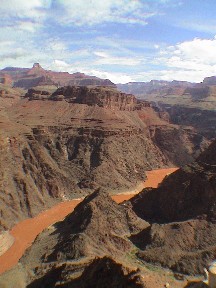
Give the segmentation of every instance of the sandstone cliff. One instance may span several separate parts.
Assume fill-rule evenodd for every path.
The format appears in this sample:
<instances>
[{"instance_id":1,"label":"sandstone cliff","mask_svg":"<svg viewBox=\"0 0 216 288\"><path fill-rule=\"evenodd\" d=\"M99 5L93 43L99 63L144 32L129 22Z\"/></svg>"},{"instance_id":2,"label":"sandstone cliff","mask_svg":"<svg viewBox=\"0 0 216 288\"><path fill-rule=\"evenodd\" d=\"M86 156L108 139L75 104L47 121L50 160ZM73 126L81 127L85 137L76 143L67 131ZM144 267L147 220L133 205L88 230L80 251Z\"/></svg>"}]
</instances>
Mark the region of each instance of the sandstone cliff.
<instances>
[{"instance_id":1,"label":"sandstone cliff","mask_svg":"<svg viewBox=\"0 0 216 288\"><path fill-rule=\"evenodd\" d=\"M150 103L144 101L139 103L134 95L122 93L114 89L107 89L107 87L95 87L91 88L89 87L71 86L67 86L58 89L51 95L50 100L55 100L59 101L64 100L68 101L70 103L75 103L91 105L95 105L106 108L111 109L124 110L131 111L140 109L143 107L151 107Z\"/></svg>"}]
</instances>

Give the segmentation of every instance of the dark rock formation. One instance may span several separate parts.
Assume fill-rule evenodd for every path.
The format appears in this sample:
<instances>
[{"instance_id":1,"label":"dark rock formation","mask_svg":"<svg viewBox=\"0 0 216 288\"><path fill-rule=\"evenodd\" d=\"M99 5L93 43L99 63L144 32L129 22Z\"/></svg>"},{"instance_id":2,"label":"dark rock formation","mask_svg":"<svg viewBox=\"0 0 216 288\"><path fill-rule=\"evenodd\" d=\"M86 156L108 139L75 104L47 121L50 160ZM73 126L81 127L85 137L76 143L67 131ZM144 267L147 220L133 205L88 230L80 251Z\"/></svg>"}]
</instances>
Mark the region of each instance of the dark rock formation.
<instances>
[{"instance_id":1,"label":"dark rock formation","mask_svg":"<svg viewBox=\"0 0 216 288\"><path fill-rule=\"evenodd\" d=\"M92 194L87 197L75 208L73 213L67 217L62 223L57 224L56 231L59 235L57 244L51 254L47 251L46 256L46 262L59 261L64 261L67 259L76 259L82 257L89 257L109 255L115 258L119 258L126 252L132 250L131 242L127 239L134 231L139 232L143 229L149 226L149 224L143 220L139 219L128 206L120 206L114 202L108 194L98 189Z\"/></svg>"},{"instance_id":2,"label":"dark rock formation","mask_svg":"<svg viewBox=\"0 0 216 288\"><path fill-rule=\"evenodd\" d=\"M142 260L155 264L159 264L170 269L184 274L191 275L204 274L204 268L208 267L209 263L216 258L216 231L215 233L216 226L214 223L208 222L205 220L199 220L195 219L182 222L174 222L161 225L162 224L152 224L150 229L145 232L145 238L144 234L137 236L138 240L134 241L134 244L141 248L137 254Z\"/></svg>"},{"instance_id":3,"label":"dark rock formation","mask_svg":"<svg viewBox=\"0 0 216 288\"><path fill-rule=\"evenodd\" d=\"M138 218L129 207L116 204L107 193L98 190L83 200L75 209L73 213L68 216L62 221L47 229L38 236L31 248L28 249L21 261L22 266L18 269L25 269L27 287L111 287L141 287L145 287L143 281L140 276L140 272L136 268L132 269L128 267L129 262L125 261L125 257L126 253L131 253L133 246L129 239L133 233L138 233L150 224Z\"/></svg>"},{"instance_id":4,"label":"dark rock formation","mask_svg":"<svg viewBox=\"0 0 216 288\"><path fill-rule=\"evenodd\" d=\"M163 104L161 103L160 105L164 111L168 111L169 115L169 118L170 122L187 128L190 127L194 127L198 134L202 135L208 139L212 139L216 137L216 113L215 109L201 109L193 107L187 107L179 105L175 105Z\"/></svg>"},{"instance_id":5,"label":"dark rock formation","mask_svg":"<svg viewBox=\"0 0 216 288\"><path fill-rule=\"evenodd\" d=\"M134 198L131 201L135 210L142 218L153 219L157 222L164 222L183 221L203 215L210 217L214 220L214 214L213 214L216 198L216 162L215 160L216 142L213 142L205 152L198 157L196 161L180 169L165 179L161 184L159 188L155 189L144 190L144 191Z\"/></svg>"},{"instance_id":6,"label":"dark rock formation","mask_svg":"<svg viewBox=\"0 0 216 288\"><path fill-rule=\"evenodd\" d=\"M110 287L117 288L122 288L126 287L130 288L144 288L146 287L143 280L137 271L128 268L117 262L111 258L107 257L97 258L90 264L85 268L81 276L76 279L70 280L64 283L64 278L63 274L65 273L63 268L57 268L44 275L43 277L36 280L27 286L29 288L50 287L54 287L56 283L58 283L57 287L66 288L74 288L78 287L83 288L106 288ZM64 284L60 284L60 279Z\"/></svg>"},{"instance_id":7,"label":"dark rock formation","mask_svg":"<svg viewBox=\"0 0 216 288\"><path fill-rule=\"evenodd\" d=\"M25 94L25 98L28 98L30 100L43 100L48 99L51 94L50 92L36 89L31 88L33 89L29 89L27 93Z\"/></svg>"},{"instance_id":8,"label":"dark rock formation","mask_svg":"<svg viewBox=\"0 0 216 288\"><path fill-rule=\"evenodd\" d=\"M67 284L59 287L72 288L72 287L89 288L110 288L108 287L117 288L125 288L123 287L132 288L146 288L144 281L140 275L139 276L139 271L130 269L117 262L111 258L107 257L102 258L96 258L90 265L86 267L83 273L80 278L70 282ZM29 288L36 287L33 285L29 285Z\"/></svg>"},{"instance_id":9,"label":"dark rock formation","mask_svg":"<svg viewBox=\"0 0 216 288\"><path fill-rule=\"evenodd\" d=\"M215 156L216 148L216 141L214 141L206 151L198 157L196 161L178 170L166 178L162 183L159 188L155 189L151 188L145 189L141 193L130 200L133 208L139 217L153 223L151 227L142 232L134 238L135 243L144 251L139 254L141 258L154 263L159 263L172 269L178 271L188 274L203 273L203 268L207 266L209 261L213 260L216 256L216 229L216 160Z\"/></svg>"}]
</instances>

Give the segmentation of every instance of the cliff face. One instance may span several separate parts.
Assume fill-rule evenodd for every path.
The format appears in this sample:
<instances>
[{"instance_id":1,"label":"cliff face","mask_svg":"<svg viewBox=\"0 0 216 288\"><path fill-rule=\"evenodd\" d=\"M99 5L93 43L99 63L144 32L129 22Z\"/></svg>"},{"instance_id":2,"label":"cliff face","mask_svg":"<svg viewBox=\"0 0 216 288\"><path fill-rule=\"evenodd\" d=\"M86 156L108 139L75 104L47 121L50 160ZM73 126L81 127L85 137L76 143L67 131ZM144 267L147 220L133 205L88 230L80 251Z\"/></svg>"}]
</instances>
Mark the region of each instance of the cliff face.
<instances>
[{"instance_id":1,"label":"cliff face","mask_svg":"<svg viewBox=\"0 0 216 288\"><path fill-rule=\"evenodd\" d=\"M100 87L90 88L86 87L66 86L68 87L63 87L56 90L49 99L56 100L61 100L65 99L67 101L71 103L75 103L91 105L95 105L106 108L111 109L123 110L132 111L136 109L137 100L136 100L135 96L119 92L114 89L108 89L105 87ZM150 102L149 105L150 107Z\"/></svg>"},{"instance_id":2,"label":"cliff face","mask_svg":"<svg viewBox=\"0 0 216 288\"><path fill-rule=\"evenodd\" d=\"M174 124L185 126L185 128L193 126L198 133L199 133L210 139L215 138L216 118L215 110L216 104L216 95L215 76L204 79L202 83L192 83L180 81L174 81L170 82L166 81L155 81L135 83L130 83L118 86L121 91L126 91L137 95L139 98L144 99L152 103L152 107L157 111L168 113L170 118L170 122Z\"/></svg>"},{"instance_id":3,"label":"cliff face","mask_svg":"<svg viewBox=\"0 0 216 288\"><path fill-rule=\"evenodd\" d=\"M164 110L168 111L170 118L170 122L178 125L182 125L186 127L187 127L191 126L195 128L198 133L210 139L212 139L216 137L216 110L214 109L202 109L194 107L187 107L179 105L160 104L161 106Z\"/></svg>"},{"instance_id":4,"label":"cliff face","mask_svg":"<svg viewBox=\"0 0 216 288\"><path fill-rule=\"evenodd\" d=\"M150 107L149 103L136 100L134 96L121 93L114 89L102 87L63 87L52 94L42 90L29 90L25 97L12 106L6 108L1 111L1 163L5 163L0 169L2 197L0 199L1 229L8 229L17 221L33 215L59 201L75 198L89 194L97 187L102 187L111 193L135 189L145 178L145 171L155 168L180 165L187 163L204 148L208 141L203 137L196 137L193 130L186 130L170 124ZM173 145L178 141L178 149Z\"/></svg>"},{"instance_id":5,"label":"cliff face","mask_svg":"<svg viewBox=\"0 0 216 288\"><path fill-rule=\"evenodd\" d=\"M166 178L158 189L145 189L130 201L135 212L143 219L152 223L151 228L142 232L135 240L137 244L141 249L139 256L146 261L155 263L159 263L174 270L188 274L202 273L204 267L207 267L208 263L215 258L216 224L216 211L215 207L216 199L216 160L215 156L216 146L216 142L213 142L206 151L199 156L196 161L178 170Z\"/></svg>"}]
</instances>

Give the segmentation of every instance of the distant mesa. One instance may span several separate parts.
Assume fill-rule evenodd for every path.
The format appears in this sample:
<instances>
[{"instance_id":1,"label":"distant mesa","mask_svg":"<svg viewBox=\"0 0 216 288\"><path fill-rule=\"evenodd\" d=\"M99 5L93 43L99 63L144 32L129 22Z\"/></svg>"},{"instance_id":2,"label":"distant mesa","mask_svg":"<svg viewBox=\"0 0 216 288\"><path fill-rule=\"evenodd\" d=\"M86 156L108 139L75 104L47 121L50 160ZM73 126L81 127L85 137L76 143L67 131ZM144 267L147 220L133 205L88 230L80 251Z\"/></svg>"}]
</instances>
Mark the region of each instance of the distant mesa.
<instances>
[{"instance_id":1,"label":"distant mesa","mask_svg":"<svg viewBox=\"0 0 216 288\"><path fill-rule=\"evenodd\" d=\"M5 77L10 77L11 81L10 85L14 87L22 88L27 89L33 88L39 86L47 86L57 87L69 85L92 86L92 85L97 86L106 86L115 87L117 86L108 79L102 79L94 76L90 76L83 73L78 72L71 74L67 72L55 72L50 70L46 70L37 62L33 64L32 68L27 68L7 67L1 70L0 71L0 79L4 76ZM3 82L6 80L1 80Z\"/></svg>"}]
</instances>

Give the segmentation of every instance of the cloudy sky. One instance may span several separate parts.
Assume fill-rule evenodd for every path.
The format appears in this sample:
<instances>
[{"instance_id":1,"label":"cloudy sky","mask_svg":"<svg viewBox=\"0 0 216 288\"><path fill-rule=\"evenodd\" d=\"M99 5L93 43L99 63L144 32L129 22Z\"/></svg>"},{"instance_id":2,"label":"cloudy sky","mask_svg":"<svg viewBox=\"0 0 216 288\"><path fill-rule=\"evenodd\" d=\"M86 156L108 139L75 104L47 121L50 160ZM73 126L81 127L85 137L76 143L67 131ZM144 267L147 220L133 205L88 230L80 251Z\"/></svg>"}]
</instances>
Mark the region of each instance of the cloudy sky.
<instances>
[{"instance_id":1,"label":"cloudy sky","mask_svg":"<svg viewBox=\"0 0 216 288\"><path fill-rule=\"evenodd\" d=\"M199 82L206 76L216 75L216 0L211 0L1 0L0 11L0 70L6 66L31 67L34 62L39 62L44 68L59 71L67 71L73 73L78 71L104 78L108 78L116 83L124 83L132 81L148 81L152 79L175 80L183 80Z\"/></svg>"}]
</instances>

